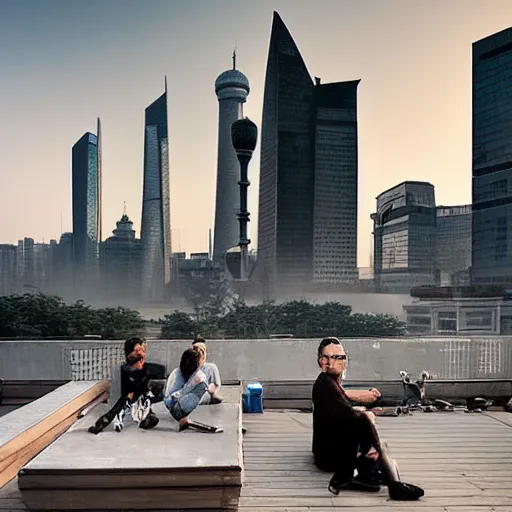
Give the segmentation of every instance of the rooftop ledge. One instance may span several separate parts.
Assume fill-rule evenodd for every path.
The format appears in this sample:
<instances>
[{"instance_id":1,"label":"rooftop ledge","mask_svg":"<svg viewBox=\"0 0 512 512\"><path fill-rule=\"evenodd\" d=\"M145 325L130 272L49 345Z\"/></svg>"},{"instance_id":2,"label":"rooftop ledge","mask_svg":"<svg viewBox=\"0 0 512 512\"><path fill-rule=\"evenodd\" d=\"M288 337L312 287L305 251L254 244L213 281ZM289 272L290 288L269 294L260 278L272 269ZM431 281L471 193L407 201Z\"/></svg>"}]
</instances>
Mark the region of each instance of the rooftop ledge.
<instances>
[{"instance_id":1,"label":"rooftop ledge","mask_svg":"<svg viewBox=\"0 0 512 512\"><path fill-rule=\"evenodd\" d=\"M414 377L426 369L434 379L512 379L512 336L430 337L416 337L408 336L393 338L347 338L342 341L349 356L348 379L367 380L397 379L400 370L406 370ZM98 380L111 378L111 367L124 359L121 341L54 341L19 341L0 341L0 378L23 380ZM311 380L316 378L318 370L315 357L319 339L277 339L271 340L208 340L209 359L217 364L223 378L228 381L262 380L267 381ZM190 340L148 340L148 361L164 364L169 372L178 364L182 353L189 344Z\"/></svg>"}]
</instances>

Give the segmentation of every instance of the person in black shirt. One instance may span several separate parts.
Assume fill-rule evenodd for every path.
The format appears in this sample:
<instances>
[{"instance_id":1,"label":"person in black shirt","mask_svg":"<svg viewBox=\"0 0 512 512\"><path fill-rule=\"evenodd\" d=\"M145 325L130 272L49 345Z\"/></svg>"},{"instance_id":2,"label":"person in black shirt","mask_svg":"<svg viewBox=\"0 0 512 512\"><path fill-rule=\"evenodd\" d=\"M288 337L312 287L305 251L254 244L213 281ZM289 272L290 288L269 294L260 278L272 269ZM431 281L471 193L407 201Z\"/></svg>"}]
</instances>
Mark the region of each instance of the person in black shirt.
<instances>
[{"instance_id":1,"label":"person in black shirt","mask_svg":"<svg viewBox=\"0 0 512 512\"><path fill-rule=\"evenodd\" d=\"M151 409L152 398L151 393L151 382L148 368L145 362L146 358L146 348L145 341L137 336L125 341L124 348L126 362L121 367L121 396L111 409L97 420L95 424L88 429L89 433L98 434L114 420L115 431L119 432L123 429L125 413L131 412L134 420L138 423L140 428L147 429L154 428L160 421Z\"/></svg>"},{"instance_id":2,"label":"person in black shirt","mask_svg":"<svg viewBox=\"0 0 512 512\"><path fill-rule=\"evenodd\" d=\"M313 452L315 463L322 470L335 472L328 489L336 495L343 489L354 489L372 491L379 491L381 484L387 485L391 500L417 500L425 493L421 488L400 481L395 463L389 457L386 447L381 442L375 427L375 417L371 412L355 410L352 406L352 401L365 404L373 404L381 395L377 389L365 390L345 390L342 385L347 358L345 351L339 340L335 337L323 339L318 348L317 361L322 371L314 384L312 392L313 408ZM357 476L353 477L356 469Z\"/></svg>"}]
</instances>

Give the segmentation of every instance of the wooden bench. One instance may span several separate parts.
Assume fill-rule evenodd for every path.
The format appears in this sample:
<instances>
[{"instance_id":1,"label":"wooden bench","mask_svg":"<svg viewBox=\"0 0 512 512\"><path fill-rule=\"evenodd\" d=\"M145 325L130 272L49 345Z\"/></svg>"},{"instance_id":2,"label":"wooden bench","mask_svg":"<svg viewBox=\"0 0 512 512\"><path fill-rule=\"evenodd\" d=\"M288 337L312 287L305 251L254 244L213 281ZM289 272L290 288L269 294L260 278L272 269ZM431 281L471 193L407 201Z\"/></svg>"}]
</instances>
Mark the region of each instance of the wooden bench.
<instances>
[{"instance_id":1,"label":"wooden bench","mask_svg":"<svg viewBox=\"0 0 512 512\"><path fill-rule=\"evenodd\" d=\"M109 387L109 381L83 381L79 382L70 382L60 387L40 398L0 418L0 488L15 477L21 467L47 446L57 437L76 421L80 412L94 402L106 399Z\"/></svg>"},{"instance_id":2,"label":"wooden bench","mask_svg":"<svg viewBox=\"0 0 512 512\"><path fill-rule=\"evenodd\" d=\"M189 430L178 433L176 424L162 403L155 404L154 409L161 422L151 431L140 430L128 416L123 431L117 434L111 425L97 436L90 434L86 431L107 408L106 404L98 405L68 431L25 466L19 473L18 484L28 510L57 511L85 510L89 511L112 510L237 510L242 483L243 465L241 422L242 418L240 401L241 385L234 388L223 386L225 401L220 405L201 406L191 415L195 420L224 427L224 432L219 434L203 434Z\"/></svg>"}]
</instances>

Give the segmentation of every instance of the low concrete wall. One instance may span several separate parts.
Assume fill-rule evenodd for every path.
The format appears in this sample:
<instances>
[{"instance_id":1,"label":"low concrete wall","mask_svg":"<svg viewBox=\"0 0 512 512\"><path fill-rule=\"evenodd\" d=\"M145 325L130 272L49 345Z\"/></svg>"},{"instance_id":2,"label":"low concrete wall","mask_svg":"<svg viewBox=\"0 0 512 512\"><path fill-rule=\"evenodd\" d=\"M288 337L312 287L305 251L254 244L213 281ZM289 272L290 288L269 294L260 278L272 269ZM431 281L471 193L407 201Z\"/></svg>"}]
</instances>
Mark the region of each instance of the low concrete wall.
<instances>
[{"instance_id":1,"label":"low concrete wall","mask_svg":"<svg viewBox=\"0 0 512 512\"><path fill-rule=\"evenodd\" d=\"M349 355L349 379L396 379L400 370L405 369L415 376L425 369L435 378L445 379L494 378L512 378L512 336L494 337L419 337L381 338L348 338L342 340ZM96 380L110 377L112 365L123 360L122 341L0 341L0 377L7 379L51 379ZM319 339L287 339L283 340L212 340L208 342L209 359L217 364L224 380L295 380L315 378L318 372L315 356ZM169 373L179 363L181 354L189 345L190 341L152 340L148 342L148 360L166 365Z\"/></svg>"}]
</instances>

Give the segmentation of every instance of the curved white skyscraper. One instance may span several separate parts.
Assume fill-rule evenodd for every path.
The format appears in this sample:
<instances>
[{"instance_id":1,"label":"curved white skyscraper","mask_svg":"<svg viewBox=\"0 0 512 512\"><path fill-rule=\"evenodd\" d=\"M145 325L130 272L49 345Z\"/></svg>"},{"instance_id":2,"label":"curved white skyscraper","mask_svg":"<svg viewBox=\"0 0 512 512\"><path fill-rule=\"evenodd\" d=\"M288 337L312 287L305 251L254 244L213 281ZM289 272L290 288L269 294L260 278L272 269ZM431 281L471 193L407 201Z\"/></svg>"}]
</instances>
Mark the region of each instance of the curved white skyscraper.
<instances>
[{"instance_id":1,"label":"curved white skyscraper","mask_svg":"<svg viewBox=\"0 0 512 512\"><path fill-rule=\"evenodd\" d=\"M231 127L234 122L243 117L243 106L250 91L249 82L245 75L236 69L236 55L233 53L233 68L222 73L215 81L215 90L219 103L218 159L217 168L216 202L213 259L222 261L227 251L238 244L239 230L238 220L236 215L239 208L239 165L231 140Z\"/></svg>"}]
</instances>

